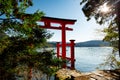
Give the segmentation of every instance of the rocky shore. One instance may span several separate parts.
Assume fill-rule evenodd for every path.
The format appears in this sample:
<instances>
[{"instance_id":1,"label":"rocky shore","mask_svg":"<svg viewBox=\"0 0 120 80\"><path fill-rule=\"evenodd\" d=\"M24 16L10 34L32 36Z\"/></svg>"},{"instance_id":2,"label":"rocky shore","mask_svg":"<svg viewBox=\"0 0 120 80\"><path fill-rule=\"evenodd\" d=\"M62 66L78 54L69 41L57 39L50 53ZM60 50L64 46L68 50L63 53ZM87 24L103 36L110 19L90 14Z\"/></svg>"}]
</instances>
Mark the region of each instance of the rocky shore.
<instances>
[{"instance_id":1,"label":"rocky shore","mask_svg":"<svg viewBox=\"0 0 120 80\"><path fill-rule=\"evenodd\" d=\"M120 69L112 70L98 70L91 72L82 73L78 71L75 70L65 69L64 68L59 70L56 72L56 79L54 80L120 80Z\"/></svg>"}]
</instances>

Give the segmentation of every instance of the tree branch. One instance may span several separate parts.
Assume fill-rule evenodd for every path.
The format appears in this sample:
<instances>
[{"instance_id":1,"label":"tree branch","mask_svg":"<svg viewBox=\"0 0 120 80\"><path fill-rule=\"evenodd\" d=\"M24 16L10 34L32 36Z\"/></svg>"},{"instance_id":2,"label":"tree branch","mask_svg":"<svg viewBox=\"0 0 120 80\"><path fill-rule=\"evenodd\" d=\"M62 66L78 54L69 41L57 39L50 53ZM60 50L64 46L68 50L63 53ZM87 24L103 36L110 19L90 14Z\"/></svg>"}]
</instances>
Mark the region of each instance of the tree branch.
<instances>
[{"instance_id":1,"label":"tree branch","mask_svg":"<svg viewBox=\"0 0 120 80\"><path fill-rule=\"evenodd\" d=\"M1 16L5 13L1 13L0 16Z\"/></svg>"},{"instance_id":2,"label":"tree branch","mask_svg":"<svg viewBox=\"0 0 120 80\"><path fill-rule=\"evenodd\" d=\"M14 19L18 19L16 18L11 18L7 19L3 18L0 18L0 20L7 20Z\"/></svg>"}]
</instances>

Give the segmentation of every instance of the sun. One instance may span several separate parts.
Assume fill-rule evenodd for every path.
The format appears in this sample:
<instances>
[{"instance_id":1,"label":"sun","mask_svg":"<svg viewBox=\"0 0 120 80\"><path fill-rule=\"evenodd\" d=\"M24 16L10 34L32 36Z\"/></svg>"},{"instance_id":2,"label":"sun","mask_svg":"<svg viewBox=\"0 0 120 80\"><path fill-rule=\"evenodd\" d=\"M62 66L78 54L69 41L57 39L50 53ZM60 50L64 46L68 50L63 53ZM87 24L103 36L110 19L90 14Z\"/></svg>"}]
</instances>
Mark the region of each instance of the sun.
<instances>
[{"instance_id":1,"label":"sun","mask_svg":"<svg viewBox=\"0 0 120 80\"><path fill-rule=\"evenodd\" d=\"M107 5L107 3L104 3L101 7L100 5L100 10L102 13L106 13L110 11L110 9Z\"/></svg>"}]
</instances>

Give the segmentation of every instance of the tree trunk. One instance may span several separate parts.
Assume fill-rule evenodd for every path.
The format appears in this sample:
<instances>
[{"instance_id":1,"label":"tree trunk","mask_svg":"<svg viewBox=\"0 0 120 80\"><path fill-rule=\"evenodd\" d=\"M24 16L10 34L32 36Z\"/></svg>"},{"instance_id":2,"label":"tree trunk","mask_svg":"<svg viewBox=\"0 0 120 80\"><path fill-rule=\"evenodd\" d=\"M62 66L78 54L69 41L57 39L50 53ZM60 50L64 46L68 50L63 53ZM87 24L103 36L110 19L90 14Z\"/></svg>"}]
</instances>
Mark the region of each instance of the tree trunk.
<instances>
[{"instance_id":1,"label":"tree trunk","mask_svg":"<svg viewBox=\"0 0 120 80\"><path fill-rule=\"evenodd\" d=\"M32 80L32 67L29 67L28 78L28 80Z\"/></svg>"},{"instance_id":2,"label":"tree trunk","mask_svg":"<svg viewBox=\"0 0 120 80\"><path fill-rule=\"evenodd\" d=\"M119 33L120 29L120 6L119 8L120 4L120 1L119 1L116 6L117 11L116 15L117 13L117 18L118 28L119 40L120 38L120 31ZM118 50L120 46L119 47L120 44L118 40ZM120 49L119 51L119 58L120 56Z\"/></svg>"}]
</instances>

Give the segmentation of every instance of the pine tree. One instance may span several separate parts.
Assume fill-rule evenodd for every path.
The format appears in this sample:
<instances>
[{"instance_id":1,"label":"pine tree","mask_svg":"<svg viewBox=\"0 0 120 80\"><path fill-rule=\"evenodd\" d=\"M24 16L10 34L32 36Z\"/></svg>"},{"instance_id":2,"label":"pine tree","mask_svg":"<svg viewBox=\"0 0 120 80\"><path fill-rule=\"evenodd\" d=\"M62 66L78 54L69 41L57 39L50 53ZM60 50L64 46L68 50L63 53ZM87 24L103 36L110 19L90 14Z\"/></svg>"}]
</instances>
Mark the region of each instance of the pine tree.
<instances>
[{"instance_id":1,"label":"pine tree","mask_svg":"<svg viewBox=\"0 0 120 80\"><path fill-rule=\"evenodd\" d=\"M37 25L36 21L40 20L44 13L38 10L32 14L26 13L26 9L33 5L32 0L0 0L0 40L0 80L15 80L15 78L24 77L28 76L27 77L26 79L30 80L32 76L30 75L34 72L31 71L40 71L50 76L54 73L59 66L60 65L56 65L57 62L62 62L56 58L55 58L54 54L56 54L52 51L47 51L45 50L41 52L37 52L36 48L37 49L40 49L44 47L48 38L52 37L50 36L53 36L44 29L42 29ZM25 72L29 73L26 76L20 73L24 73Z\"/></svg>"}]
</instances>

